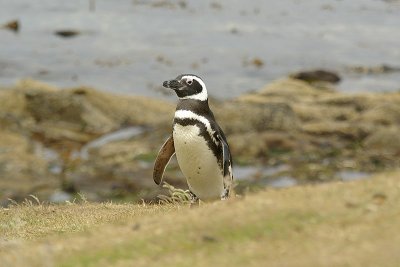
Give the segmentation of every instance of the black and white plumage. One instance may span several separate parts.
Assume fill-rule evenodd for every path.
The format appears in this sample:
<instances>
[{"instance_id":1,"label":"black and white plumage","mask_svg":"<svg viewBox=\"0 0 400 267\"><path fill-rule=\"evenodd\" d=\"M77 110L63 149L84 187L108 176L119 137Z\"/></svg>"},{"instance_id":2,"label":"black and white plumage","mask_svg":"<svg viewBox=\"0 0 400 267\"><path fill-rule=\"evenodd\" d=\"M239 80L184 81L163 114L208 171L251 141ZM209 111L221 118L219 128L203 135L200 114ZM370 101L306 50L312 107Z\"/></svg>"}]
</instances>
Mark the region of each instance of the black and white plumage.
<instances>
[{"instance_id":1,"label":"black and white plumage","mask_svg":"<svg viewBox=\"0 0 400 267\"><path fill-rule=\"evenodd\" d=\"M201 78L195 75L187 74L183 74L172 80L163 82L163 86L174 90L179 98L174 117L172 134L163 145L157 157L154 167L153 178L157 184L161 184L164 169L175 152L180 167L187 180L191 193L202 200L217 199L224 199L228 197L233 182L232 163L232 159L226 138L220 126L216 123L215 118L208 104L208 96L206 87Z\"/></svg>"}]
</instances>

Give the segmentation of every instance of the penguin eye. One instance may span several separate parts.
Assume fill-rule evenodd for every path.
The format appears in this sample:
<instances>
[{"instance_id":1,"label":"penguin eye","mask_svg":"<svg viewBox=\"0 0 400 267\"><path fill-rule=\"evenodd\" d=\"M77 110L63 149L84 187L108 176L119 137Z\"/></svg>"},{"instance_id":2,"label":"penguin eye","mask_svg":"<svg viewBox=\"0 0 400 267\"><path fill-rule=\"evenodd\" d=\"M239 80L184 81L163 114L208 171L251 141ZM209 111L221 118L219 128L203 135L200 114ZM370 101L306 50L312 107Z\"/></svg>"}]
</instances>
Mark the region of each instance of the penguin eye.
<instances>
[{"instance_id":1,"label":"penguin eye","mask_svg":"<svg viewBox=\"0 0 400 267\"><path fill-rule=\"evenodd\" d=\"M185 82L189 85L190 85L194 82L192 80L188 80Z\"/></svg>"}]
</instances>

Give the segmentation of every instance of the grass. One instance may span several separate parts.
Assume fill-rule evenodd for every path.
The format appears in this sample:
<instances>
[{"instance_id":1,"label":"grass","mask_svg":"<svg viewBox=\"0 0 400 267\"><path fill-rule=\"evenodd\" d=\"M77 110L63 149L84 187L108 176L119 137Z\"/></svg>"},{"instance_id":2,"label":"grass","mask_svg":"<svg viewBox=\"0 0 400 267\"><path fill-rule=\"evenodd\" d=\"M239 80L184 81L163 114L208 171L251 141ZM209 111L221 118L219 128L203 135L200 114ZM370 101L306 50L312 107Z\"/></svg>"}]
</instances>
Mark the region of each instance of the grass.
<instances>
[{"instance_id":1,"label":"grass","mask_svg":"<svg viewBox=\"0 0 400 267\"><path fill-rule=\"evenodd\" d=\"M0 262L8 266L286 266L399 266L400 258L398 251L400 240L398 233L400 222L400 187L399 172L377 176L368 180L345 183L340 182L313 186L302 186L278 190L271 189L239 198L211 203L202 203L198 207L185 204L169 204L161 205L72 203L64 205L50 205L29 203L0 210Z\"/></svg>"}]
</instances>

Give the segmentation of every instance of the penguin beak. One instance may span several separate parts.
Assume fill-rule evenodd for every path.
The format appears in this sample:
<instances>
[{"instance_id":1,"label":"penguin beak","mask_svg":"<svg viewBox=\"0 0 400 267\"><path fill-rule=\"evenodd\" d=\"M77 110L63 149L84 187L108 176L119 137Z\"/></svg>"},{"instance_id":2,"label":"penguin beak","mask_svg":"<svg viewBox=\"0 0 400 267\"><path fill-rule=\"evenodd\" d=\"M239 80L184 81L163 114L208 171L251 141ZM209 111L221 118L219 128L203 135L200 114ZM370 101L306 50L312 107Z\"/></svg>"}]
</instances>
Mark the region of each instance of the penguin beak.
<instances>
[{"instance_id":1,"label":"penguin beak","mask_svg":"<svg viewBox=\"0 0 400 267\"><path fill-rule=\"evenodd\" d=\"M180 88L184 86L177 80L175 78L174 80L166 81L163 82L163 87L168 88L175 90L179 89Z\"/></svg>"}]
</instances>

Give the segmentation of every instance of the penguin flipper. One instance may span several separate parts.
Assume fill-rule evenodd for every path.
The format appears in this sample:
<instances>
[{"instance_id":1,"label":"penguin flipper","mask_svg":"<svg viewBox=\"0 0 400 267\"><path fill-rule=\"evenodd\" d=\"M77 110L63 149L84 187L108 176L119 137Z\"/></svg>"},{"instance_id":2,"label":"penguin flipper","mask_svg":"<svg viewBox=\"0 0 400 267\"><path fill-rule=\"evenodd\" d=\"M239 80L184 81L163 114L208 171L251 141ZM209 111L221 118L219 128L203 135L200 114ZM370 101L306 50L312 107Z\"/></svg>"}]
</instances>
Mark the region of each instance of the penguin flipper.
<instances>
[{"instance_id":1,"label":"penguin flipper","mask_svg":"<svg viewBox=\"0 0 400 267\"><path fill-rule=\"evenodd\" d=\"M166 166L169 162L171 158L175 153L175 150L173 136L171 135L166 141L161 148L158 154L154 164L153 175L154 182L158 185L160 185L161 184L164 172Z\"/></svg>"},{"instance_id":2,"label":"penguin flipper","mask_svg":"<svg viewBox=\"0 0 400 267\"><path fill-rule=\"evenodd\" d=\"M223 198L227 198L229 194L230 189L233 183L232 163L232 159L229 148L224 135L218 135L218 138L222 146L222 150L223 156L222 158L224 182L225 191L225 195L221 197Z\"/></svg>"}]
</instances>

